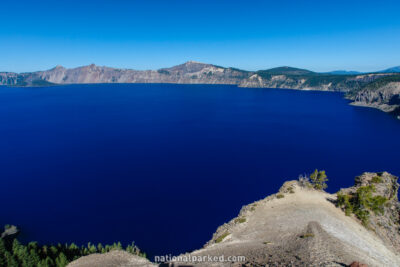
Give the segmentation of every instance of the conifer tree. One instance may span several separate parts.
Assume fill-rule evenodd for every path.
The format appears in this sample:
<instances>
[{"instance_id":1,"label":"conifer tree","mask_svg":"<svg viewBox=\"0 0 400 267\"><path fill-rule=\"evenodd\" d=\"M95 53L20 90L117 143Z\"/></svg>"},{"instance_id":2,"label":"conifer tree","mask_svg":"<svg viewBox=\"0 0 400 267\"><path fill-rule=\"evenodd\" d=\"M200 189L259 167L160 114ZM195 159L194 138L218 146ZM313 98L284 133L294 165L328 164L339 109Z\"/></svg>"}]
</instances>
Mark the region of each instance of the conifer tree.
<instances>
[{"instance_id":1,"label":"conifer tree","mask_svg":"<svg viewBox=\"0 0 400 267\"><path fill-rule=\"evenodd\" d=\"M69 263L67 258L63 252L62 251L56 259L56 266L59 267L64 267Z\"/></svg>"},{"instance_id":2,"label":"conifer tree","mask_svg":"<svg viewBox=\"0 0 400 267\"><path fill-rule=\"evenodd\" d=\"M326 183L328 180L326 174L324 170L320 171L319 172L316 168L315 171L310 175L310 179L312 184L314 188L318 190L322 190L327 188L327 184Z\"/></svg>"},{"instance_id":3,"label":"conifer tree","mask_svg":"<svg viewBox=\"0 0 400 267\"><path fill-rule=\"evenodd\" d=\"M0 239L0 266L6 266L6 262L5 255L6 250L4 241L1 237Z\"/></svg>"},{"instance_id":4,"label":"conifer tree","mask_svg":"<svg viewBox=\"0 0 400 267\"><path fill-rule=\"evenodd\" d=\"M6 262L6 266L9 267L19 267L18 261L17 260L15 256L10 253L11 252L6 251L5 256Z\"/></svg>"}]
</instances>

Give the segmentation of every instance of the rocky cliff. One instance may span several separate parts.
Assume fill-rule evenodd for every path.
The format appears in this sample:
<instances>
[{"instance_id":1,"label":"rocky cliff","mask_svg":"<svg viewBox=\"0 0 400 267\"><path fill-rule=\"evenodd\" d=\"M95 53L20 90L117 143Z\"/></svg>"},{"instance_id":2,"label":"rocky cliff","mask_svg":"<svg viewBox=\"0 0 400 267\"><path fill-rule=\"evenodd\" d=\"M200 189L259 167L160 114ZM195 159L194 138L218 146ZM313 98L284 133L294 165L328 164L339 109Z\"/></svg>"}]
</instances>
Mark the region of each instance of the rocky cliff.
<instances>
[{"instance_id":1,"label":"rocky cliff","mask_svg":"<svg viewBox=\"0 0 400 267\"><path fill-rule=\"evenodd\" d=\"M279 88L303 90L335 91L348 92L359 89L371 82L377 79L384 77L387 74L367 74L351 76L349 75L328 75L315 73L303 74L288 74L284 72L271 74L266 71L260 71L253 74L247 79L242 80L239 86L246 87L275 88Z\"/></svg>"},{"instance_id":2,"label":"rocky cliff","mask_svg":"<svg viewBox=\"0 0 400 267\"><path fill-rule=\"evenodd\" d=\"M370 83L363 88L354 91L349 93L348 97L355 101L351 104L362 106L377 108L383 111L393 113L398 116L400 115L400 76L389 76L377 80Z\"/></svg>"},{"instance_id":3,"label":"rocky cliff","mask_svg":"<svg viewBox=\"0 0 400 267\"><path fill-rule=\"evenodd\" d=\"M169 68L140 71L128 69L121 69L92 65L69 69L59 66L49 70L29 73L14 73L6 72L0 73L0 85L15 86L43 86L59 84L114 83L166 83L189 84L224 84L237 85L241 87L270 88L277 88L307 90L338 91L348 93L348 97L353 100L355 105L359 105L378 108L386 112L400 113L399 105L400 101L399 85L400 73L375 73L351 75L342 75L323 73L318 73L306 70L288 67L281 67L267 70L255 71L246 71L233 68L228 68L191 61Z\"/></svg>"},{"instance_id":4,"label":"rocky cliff","mask_svg":"<svg viewBox=\"0 0 400 267\"><path fill-rule=\"evenodd\" d=\"M399 223L400 205L397 198L397 177L385 172L383 173L365 173L357 178L353 187L341 190L340 194L347 194L353 197L364 188L373 185L374 189L372 196L387 199L381 207L382 211L376 214L371 212L366 225L353 213L346 213L338 202L338 195L328 193L310 188L308 182L300 181L294 181L286 182L277 193L266 198L243 207L238 216L227 223L219 227L209 242L202 248L187 254L181 255L169 262L170 266L348 266L352 263L359 262L372 266L400 266ZM125 255L123 259L124 264L109 264L116 257L112 253L103 255L93 255L79 259L68 266L75 267L92 266L87 263L93 263L97 266L141 266L132 255ZM151 262L144 262L142 266L149 266Z\"/></svg>"},{"instance_id":5,"label":"rocky cliff","mask_svg":"<svg viewBox=\"0 0 400 267\"><path fill-rule=\"evenodd\" d=\"M49 70L30 73L24 73L20 74L12 73L0 73L0 85L29 86L46 83L59 84L105 83L170 83L193 84L238 84L249 76L248 72L229 68L218 67L218 66L190 61L183 64L169 68L154 70L139 71L127 69L119 69L92 65L69 69L59 66Z\"/></svg>"}]
</instances>

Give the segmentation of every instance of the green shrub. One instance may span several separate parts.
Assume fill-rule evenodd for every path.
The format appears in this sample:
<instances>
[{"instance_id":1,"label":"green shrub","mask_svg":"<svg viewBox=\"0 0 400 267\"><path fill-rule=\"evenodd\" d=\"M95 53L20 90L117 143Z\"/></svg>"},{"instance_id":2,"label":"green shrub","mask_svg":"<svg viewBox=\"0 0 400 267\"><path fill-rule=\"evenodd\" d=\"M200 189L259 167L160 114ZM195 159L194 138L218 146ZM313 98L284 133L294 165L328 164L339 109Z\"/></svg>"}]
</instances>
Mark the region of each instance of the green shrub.
<instances>
[{"instance_id":1,"label":"green shrub","mask_svg":"<svg viewBox=\"0 0 400 267\"><path fill-rule=\"evenodd\" d=\"M284 195L282 194L277 194L276 198L277 197L279 199L284 198Z\"/></svg>"},{"instance_id":2,"label":"green shrub","mask_svg":"<svg viewBox=\"0 0 400 267\"><path fill-rule=\"evenodd\" d=\"M388 200L384 197L379 195L378 196L372 197L370 201L370 206L369 206L372 211L377 214L383 214L384 212L384 205L387 201Z\"/></svg>"},{"instance_id":3,"label":"green shrub","mask_svg":"<svg viewBox=\"0 0 400 267\"><path fill-rule=\"evenodd\" d=\"M353 207L350 201L350 195L340 193L339 191L337 194L337 205L340 207L344 208L346 216L350 216L351 213L353 213Z\"/></svg>"},{"instance_id":4,"label":"green shrub","mask_svg":"<svg viewBox=\"0 0 400 267\"><path fill-rule=\"evenodd\" d=\"M371 183L382 183L383 181L383 179L381 177L377 176L376 176L372 178Z\"/></svg>"},{"instance_id":5,"label":"green shrub","mask_svg":"<svg viewBox=\"0 0 400 267\"><path fill-rule=\"evenodd\" d=\"M365 226L369 225L368 224L370 213L366 208L358 208L354 210L354 213L358 219L360 219L363 225Z\"/></svg>"},{"instance_id":6,"label":"green shrub","mask_svg":"<svg viewBox=\"0 0 400 267\"><path fill-rule=\"evenodd\" d=\"M314 234L312 233L306 233L301 235L300 234L300 238L307 238L314 237Z\"/></svg>"},{"instance_id":7,"label":"green shrub","mask_svg":"<svg viewBox=\"0 0 400 267\"><path fill-rule=\"evenodd\" d=\"M242 223L246 222L246 218L240 217L242 218L236 218L234 222L237 223Z\"/></svg>"},{"instance_id":8,"label":"green shrub","mask_svg":"<svg viewBox=\"0 0 400 267\"><path fill-rule=\"evenodd\" d=\"M226 237L231 233L228 232L226 232L224 233L215 240L215 243L219 243L223 241L225 237Z\"/></svg>"},{"instance_id":9,"label":"green shrub","mask_svg":"<svg viewBox=\"0 0 400 267\"><path fill-rule=\"evenodd\" d=\"M337 193L337 206L343 208L348 217L352 212L365 226L368 225L369 216L371 211L377 214L384 214L384 205L388 200L384 197L379 195L374 197L372 193L376 190L374 185L365 186L359 187L353 195L349 194L344 194L340 192Z\"/></svg>"}]
</instances>

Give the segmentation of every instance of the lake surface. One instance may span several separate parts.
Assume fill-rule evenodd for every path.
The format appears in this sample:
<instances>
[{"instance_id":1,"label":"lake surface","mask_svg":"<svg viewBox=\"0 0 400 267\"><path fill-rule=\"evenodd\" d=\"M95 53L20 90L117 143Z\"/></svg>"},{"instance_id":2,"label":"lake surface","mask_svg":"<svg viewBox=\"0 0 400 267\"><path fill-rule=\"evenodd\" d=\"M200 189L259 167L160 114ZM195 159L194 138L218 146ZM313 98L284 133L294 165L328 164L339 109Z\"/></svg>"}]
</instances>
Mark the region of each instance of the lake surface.
<instances>
[{"instance_id":1,"label":"lake surface","mask_svg":"<svg viewBox=\"0 0 400 267\"><path fill-rule=\"evenodd\" d=\"M236 216L242 206L276 192L284 181L297 178L299 174L312 172L316 168L325 169L329 178L328 191L333 192L353 184L354 177L365 171L387 171L400 176L399 152L400 148L400 122L393 117L377 110L350 106L340 93L240 88L235 86L201 85L120 84L116 85L78 85L37 88L0 88L0 153L1 207L0 224L15 224L22 228L21 240L35 240L43 243L74 242L80 244L91 242L111 243L117 240L127 244L134 240L139 247L150 255L175 254L199 248L210 238L218 226Z\"/></svg>"}]
</instances>

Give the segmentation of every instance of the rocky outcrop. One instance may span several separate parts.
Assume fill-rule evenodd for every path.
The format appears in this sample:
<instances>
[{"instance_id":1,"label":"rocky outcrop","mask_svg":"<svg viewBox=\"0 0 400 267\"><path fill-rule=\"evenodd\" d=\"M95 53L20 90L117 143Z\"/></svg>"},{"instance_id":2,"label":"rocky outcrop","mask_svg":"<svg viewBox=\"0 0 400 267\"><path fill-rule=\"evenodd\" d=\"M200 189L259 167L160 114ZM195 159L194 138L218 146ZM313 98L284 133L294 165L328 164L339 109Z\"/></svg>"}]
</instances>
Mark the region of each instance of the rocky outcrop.
<instances>
[{"instance_id":1,"label":"rocky outcrop","mask_svg":"<svg viewBox=\"0 0 400 267\"><path fill-rule=\"evenodd\" d=\"M8 227L7 225L2 233L1 232L0 238L4 239L9 238L13 238L17 235L19 234L19 230L16 226L12 225L8 225Z\"/></svg>"},{"instance_id":2,"label":"rocky outcrop","mask_svg":"<svg viewBox=\"0 0 400 267\"><path fill-rule=\"evenodd\" d=\"M386 76L387 74L381 74L377 73L373 74L351 75L335 75L314 73L294 74L290 74L265 71L260 71L250 76L249 78L242 81L238 86L245 87L272 88L294 89L301 90L337 91L347 92L360 89L367 84L373 81Z\"/></svg>"},{"instance_id":3,"label":"rocky outcrop","mask_svg":"<svg viewBox=\"0 0 400 267\"><path fill-rule=\"evenodd\" d=\"M400 238L397 224L384 230L390 223L384 223L384 218L394 216L397 210L386 213L379 218L381 232L362 226L358 219L353 216L346 216L344 212L335 206L336 196L302 186L296 180L285 183L277 194L273 195L242 208L238 217L219 227L211 239L203 249L190 253L196 255L246 255L246 266L346 266L355 261L365 263L369 266L395 266L400 264L400 253L394 244ZM381 187L377 188L376 194L383 194L388 197L392 196L392 202L398 206L398 201L394 196L397 189L397 178L383 172ZM364 179L358 178L355 187ZM365 174L359 177L369 177L373 174Z\"/></svg>"},{"instance_id":4,"label":"rocky outcrop","mask_svg":"<svg viewBox=\"0 0 400 267\"><path fill-rule=\"evenodd\" d=\"M337 194L330 194L310 188L309 183L304 180L286 182L277 193L243 207L238 216L227 223L219 227L208 243L201 249L185 254L180 255L168 262L169 266L347 266L400 266L399 233L399 203L397 199L397 177L387 173L366 173L356 178L354 186L340 191L354 194L358 188L374 184L375 190L373 195L388 198L382 214L371 216L369 226L362 225L358 218L353 215L347 216L343 210L337 206ZM122 256L124 262L119 265L109 265L110 261L115 257L112 253L101 255L93 255L79 259L68 266L73 267L82 267L89 262L95 262L97 266L138 266L126 261L132 256L126 255ZM145 262L143 266L150 263Z\"/></svg>"},{"instance_id":5,"label":"rocky outcrop","mask_svg":"<svg viewBox=\"0 0 400 267\"><path fill-rule=\"evenodd\" d=\"M389 82L380 86L376 88L372 88L368 87L361 90L356 93L351 99L354 99L353 105L363 106L377 108L385 112L396 112L400 107L400 81L396 82Z\"/></svg>"},{"instance_id":6,"label":"rocky outcrop","mask_svg":"<svg viewBox=\"0 0 400 267\"><path fill-rule=\"evenodd\" d=\"M360 188L372 187L372 191L371 196L374 197L378 196L383 198L385 201L381 212L369 212L368 224L365 226L373 231L376 235L388 245L392 247L400 254L400 203L398 200L398 192L399 184L397 183L398 178L386 172L380 173L365 173L355 178L355 185L349 188L343 189L339 192L353 197L356 195Z\"/></svg>"}]
</instances>

